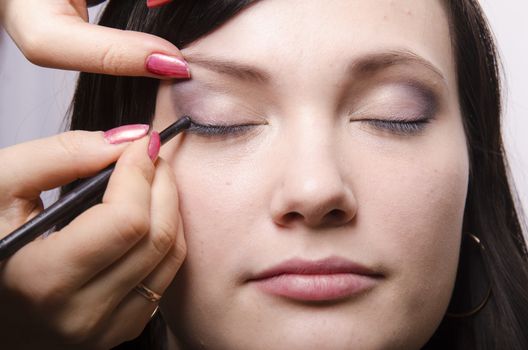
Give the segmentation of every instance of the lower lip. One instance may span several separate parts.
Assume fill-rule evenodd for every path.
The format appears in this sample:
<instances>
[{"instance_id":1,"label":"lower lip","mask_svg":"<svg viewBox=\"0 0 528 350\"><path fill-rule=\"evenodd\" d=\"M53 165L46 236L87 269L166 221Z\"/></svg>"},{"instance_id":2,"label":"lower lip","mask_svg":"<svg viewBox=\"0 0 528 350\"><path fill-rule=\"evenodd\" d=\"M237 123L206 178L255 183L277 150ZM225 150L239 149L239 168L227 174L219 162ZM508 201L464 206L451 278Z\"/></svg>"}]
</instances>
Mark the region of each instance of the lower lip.
<instances>
[{"instance_id":1,"label":"lower lip","mask_svg":"<svg viewBox=\"0 0 528 350\"><path fill-rule=\"evenodd\" d=\"M253 281L257 287L267 293L301 301L334 301L354 296L372 288L378 282L375 278L363 275L347 273L340 273L336 274L311 275L301 274L285 274L260 280Z\"/></svg>"}]
</instances>

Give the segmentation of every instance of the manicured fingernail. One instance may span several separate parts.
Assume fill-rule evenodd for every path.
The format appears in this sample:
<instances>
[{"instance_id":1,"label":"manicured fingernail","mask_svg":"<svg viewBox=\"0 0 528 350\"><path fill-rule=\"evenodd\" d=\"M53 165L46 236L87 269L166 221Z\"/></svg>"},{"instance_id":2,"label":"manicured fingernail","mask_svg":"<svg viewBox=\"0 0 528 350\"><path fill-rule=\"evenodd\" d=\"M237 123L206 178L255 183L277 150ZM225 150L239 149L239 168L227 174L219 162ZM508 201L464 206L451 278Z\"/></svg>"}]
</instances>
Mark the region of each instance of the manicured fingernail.
<instances>
[{"instance_id":1,"label":"manicured fingernail","mask_svg":"<svg viewBox=\"0 0 528 350\"><path fill-rule=\"evenodd\" d=\"M157 157L161 146L159 133L155 131L154 130L151 134L148 146L148 156L154 161Z\"/></svg>"},{"instance_id":2,"label":"manicured fingernail","mask_svg":"<svg viewBox=\"0 0 528 350\"><path fill-rule=\"evenodd\" d=\"M117 144L136 140L146 135L149 129L149 125L143 124L131 124L114 128L109 130L104 133L104 138L108 143L113 144Z\"/></svg>"},{"instance_id":3,"label":"manicured fingernail","mask_svg":"<svg viewBox=\"0 0 528 350\"><path fill-rule=\"evenodd\" d=\"M176 78L190 78L190 74L188 64L184 60L174 57L156 53L149 56L146 61L146 69L153 74Z\"/></svg>"},{"instance_id":4,"label":"manicured fingernail","mask_svg":"<svg viewBox=\"0 0 528 350\"><path fill-rule=\"evenodd\" d=\"M147 0L147 7L151 8L161 6L166 4L172 1L170 0Z\"/></svg>"}]
</instances>

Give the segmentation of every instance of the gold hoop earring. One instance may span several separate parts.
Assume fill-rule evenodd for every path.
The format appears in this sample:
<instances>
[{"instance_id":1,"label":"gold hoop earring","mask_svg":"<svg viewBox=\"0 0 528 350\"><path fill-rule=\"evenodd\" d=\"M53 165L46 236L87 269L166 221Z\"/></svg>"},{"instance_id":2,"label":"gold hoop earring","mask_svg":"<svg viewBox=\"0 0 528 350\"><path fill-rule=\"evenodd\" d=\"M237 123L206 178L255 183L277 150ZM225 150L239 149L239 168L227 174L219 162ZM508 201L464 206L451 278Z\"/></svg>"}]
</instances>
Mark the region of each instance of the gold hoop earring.
<instances>
[{"instance_id":1,"label":"gold hoop earring","mask_svg":"<svg viewBox=\"0 0 528 350\"><path fill-rule=\"evenodd\" d=\"M491 296L492 292L491 284L488 272L485 266L484 261L484 255L486 252L485 246L478 237L470 233L465 233L464 236L470 238L471 242L476 243L480 257L482 267L485 272L487 278L488 284L485 294L482 300L473 308L468 311L456 312L447 312L445 316L452 318L464 318L472 316L476 314L484 308ZM457 272L457 282L458 284L460 276L459 277ZM460 271L460 266L462 260L459 264L459 273ZM453 295L456 293L454 291ZM456 292L456 285L455 290Z\"/></svg>"}]
</instances>

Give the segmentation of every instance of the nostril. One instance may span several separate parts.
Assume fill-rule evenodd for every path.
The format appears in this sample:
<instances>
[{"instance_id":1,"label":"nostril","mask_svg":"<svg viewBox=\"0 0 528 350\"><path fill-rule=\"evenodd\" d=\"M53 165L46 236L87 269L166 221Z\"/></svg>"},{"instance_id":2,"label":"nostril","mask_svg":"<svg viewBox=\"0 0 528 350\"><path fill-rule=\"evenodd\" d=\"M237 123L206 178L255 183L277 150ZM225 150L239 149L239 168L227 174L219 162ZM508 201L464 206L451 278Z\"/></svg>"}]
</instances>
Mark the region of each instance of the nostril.
<instances>
[{"instance_id":1,"label":"nostril","mask_svg":"<svg viewBox=\"0 0 528 350\"><path fill-rule=\"evenodd\" d=\"M336 225L340 225L347 222L349 219L346 212L342 210L338 209L333 209L325 214L324 216L317 218L309 216L306 217L302 214L298 212L294 211L289 212L282 216L281 225L289 225L294 223L298 221L304 221L308 222L312 225L328 225L332 226Z\"/></svg>"},{"instance_id":2,"label":"nostril","mask_svg":"<svg viewBox=\"0 0 528 350\"><path fill-rule=\"evenodd\" d=\"M297 220L299 220L303 218L303 217L300 213L296 212L289 212L283 216L283 222L284 224L288 224Z\"/></svg>"},{"instance_id":3,"label":"nostril","mask_svg":"<svg viewBox=\"0 0 528 350\"><path fill-rule=\"evenodd\" d=\"M325 215L325 222L330 224L333 223L340 223L346 220L346 213L342 210L337 209L333 209Z\"/></svg>"}]
</instances>

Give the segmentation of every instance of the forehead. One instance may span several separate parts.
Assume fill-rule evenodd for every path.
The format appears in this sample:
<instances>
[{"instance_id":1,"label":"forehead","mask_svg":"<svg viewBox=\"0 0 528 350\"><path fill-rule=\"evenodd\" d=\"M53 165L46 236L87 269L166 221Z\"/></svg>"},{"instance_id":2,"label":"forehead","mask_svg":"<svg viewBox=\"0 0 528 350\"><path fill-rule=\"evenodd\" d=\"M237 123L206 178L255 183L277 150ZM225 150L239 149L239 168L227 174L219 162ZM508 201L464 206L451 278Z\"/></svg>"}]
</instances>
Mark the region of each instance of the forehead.
<instances>
[{"instance_id":1,"label":"forehead","mask_svg":"<svg viewBox=\"0 0 528 350\"><path fill-rule=\"evenodd\" d=\"M451 84L454 79L454 68L448 21L444 8L440 0L287 0L261 0L247 8L216 30L190 45L184 51L185 55L202 54L245 62L259 66L272 67L278 74L311 71L324 67L340 66L357 56L378 52L401 50L412 52L429 61L441 71Z\"/></svg>"}]
</instances>

